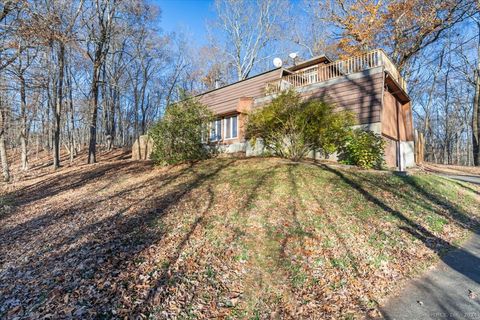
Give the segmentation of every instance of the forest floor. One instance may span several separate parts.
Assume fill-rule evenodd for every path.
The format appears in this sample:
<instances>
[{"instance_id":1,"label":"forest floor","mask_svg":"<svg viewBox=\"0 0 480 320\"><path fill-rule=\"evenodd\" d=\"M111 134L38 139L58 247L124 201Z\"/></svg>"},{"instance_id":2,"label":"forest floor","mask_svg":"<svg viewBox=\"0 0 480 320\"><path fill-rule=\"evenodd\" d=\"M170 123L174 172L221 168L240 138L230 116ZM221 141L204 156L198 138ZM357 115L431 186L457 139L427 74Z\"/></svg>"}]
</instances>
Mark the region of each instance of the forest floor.
<instances>
[{"instance_id":1,"label":"forest floor","mask_svg":"<svg viewBox=\"0 0 480 320\"><path fill-rule=\"evenodd\" d=\"M378 309L388 295L398 291L407 280L419 274L444 256L445 252L458 247L478 226L480 187L419 171L404 177L388 172L368 171L331 164L307 162L297 163L274 158L214 159L193 164L159 168L147 162L129 160L129 153L119 150L99 155L99 164L85 165L85 155L56 171L50 169L48 160L40 158L28 173L13 172L13 182L1 185L0 208L0 318L152 318L297 319L358 318L380 316Z\"/></svg>"}]
</instances>

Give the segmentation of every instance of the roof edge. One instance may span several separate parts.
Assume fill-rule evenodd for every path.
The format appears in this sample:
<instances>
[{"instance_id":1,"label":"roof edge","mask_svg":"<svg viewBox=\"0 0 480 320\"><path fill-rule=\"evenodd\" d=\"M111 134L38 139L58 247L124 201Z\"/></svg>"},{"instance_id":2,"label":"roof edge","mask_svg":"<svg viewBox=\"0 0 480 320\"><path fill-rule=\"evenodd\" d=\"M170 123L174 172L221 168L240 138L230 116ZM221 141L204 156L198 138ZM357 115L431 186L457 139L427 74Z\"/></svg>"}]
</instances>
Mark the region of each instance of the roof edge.
<instances>
[{"instance_id":1,"label":"roof edge","mask_svg":"<svg viewBox=\"0 0 480 320\"><path fill-rule=\"evenodd\" d=\"M279 70L283 70L285 68L279 67L277 68L271 69L247 78L245 79L234 82L221 87L209 90L198 94L192 97L198 97L227 87L243 82L262 75L275 71Z\"/></svg>"}]
</instances>

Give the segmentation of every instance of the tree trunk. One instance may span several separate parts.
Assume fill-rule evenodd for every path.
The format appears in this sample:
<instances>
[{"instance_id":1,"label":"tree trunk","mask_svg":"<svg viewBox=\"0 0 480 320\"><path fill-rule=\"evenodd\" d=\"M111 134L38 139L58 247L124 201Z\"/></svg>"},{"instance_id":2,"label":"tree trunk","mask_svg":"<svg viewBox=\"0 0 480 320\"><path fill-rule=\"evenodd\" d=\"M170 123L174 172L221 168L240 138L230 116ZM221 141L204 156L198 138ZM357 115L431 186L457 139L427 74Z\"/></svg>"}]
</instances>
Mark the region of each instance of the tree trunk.
<instances>
[{"instance_id":1,"label":"tree trunk","mask_svg":"<svg viewBox=\"0 0 480 320\"><path fill-rule=\"evenodd\" d=\"M109 103L109 109L107 123L107 150L110 151L112 150L115 136L115 113L117 101L117 83L115 80L114 85L114 89L113 87L110 91L110 95L111 95Z\"/></svg>"},{"instance_id":2,"label":"tree trunk","mask_svg":"<svg viewBox=\"0 0 480 320\"><path fill-rule=\"evenodd\" d=\"M473 106L472 119L472 152L473 162L475 166L480 166L480 111L480 19L477 22L477 30L479 37L477 45L477 67L475 71L475 90Z\"/></svg>"},{"instance_id":3,"label":"tree trunk","mask_svg":"<svg viewBox=\"0 0 480 320\"><path fill-rule=\"evenodd\" d=\"M27 148L28 142L27 116L26 103L25 80L22 73L19 78L20 82L20 94L21 102L20 109L21 107L20 114L20 122L21 120L20 129L20 134L21 156L21 169L25 171L28 170L28 152Z\"/></svg>"},{"instance_id":4,"label":"tree trunk","mask_svg":"<svg viewBox=\"0 0 480 320\"><path fill-rule=\"evenodd\" d=\"M72 163L76 155L75 140L74 134L75 132L74 110L72 91L72 80L71 82L72 76L71 69L67 69L70 71L67 74L67 82L69 93L69 104L70 120L69 118L70 124L69 146L70 158L70 163Z\"/></svg>"},{"instance_id":5,"label":"tree trunk","mask_svg":"<svg viewBox=\"0 0 480 320\"><path fill-rule=\"evenodd\" d=\"M58 81L55 107L54 110L54 127L53 160L53 165L55 169L60 168L60 142L61 120L61 116L63 101L63 89L64 73L65 51L65 47L63 43L59 41L58 56Z\"/></svg>"},{"instance_id":6,"label":"tree trunk","mask_svg":"<svg viewBox=\"0 0 480 320\"><path fill-rule=\"evenodd\" d=\"M10 179L9 166L7 157L6 146L5 136L6 126L6 119L7 113L5 109L1 105L1 99L0 101L0 159L2 167L3 179L7 183Z\"/></svg>"},{"instance_id":7,"label":"tree trunk","mask_svg":"<svg viewBox=\"0 0 480 320\"><path fill-rule=\"evenodd\" d=\"M473 109L472 122L472 140L473 158L473 162L475 166L480 166L480 119L479 115L480 111L480 97L479 99L480 91L480 68L478 68L475 73L476 73L476 77L475 92Z\"/></svg>"},{"instance_id":8,"label":"tree trunk","mask_svg":"<svg viewBox=\"0 0 480 320\"><path fill-rule=\"evenodd\" d=\"M89 164L96 163L96 131L97 127L98 107L98 81L100 65L100 58L101 52L97 49L96 58L94 62L92 81L91 85L92 99L92 104L90 114L90 120L89 143L88 162Z\"/></svg>"},{"instance_id":9,"label":"tree trunk","mask_svg":"<svg viewBox=\"0 0 480 320\"><path fill-rule=\"evenodd\" d=\"M475 72L475 91L473 107L472 120L472 153L474 166L480 166L480 115L479 117L480 109L480 61L476 71ZM478 56L480 60L480 45L479 43Z\"/></svg>"}]
</instances>

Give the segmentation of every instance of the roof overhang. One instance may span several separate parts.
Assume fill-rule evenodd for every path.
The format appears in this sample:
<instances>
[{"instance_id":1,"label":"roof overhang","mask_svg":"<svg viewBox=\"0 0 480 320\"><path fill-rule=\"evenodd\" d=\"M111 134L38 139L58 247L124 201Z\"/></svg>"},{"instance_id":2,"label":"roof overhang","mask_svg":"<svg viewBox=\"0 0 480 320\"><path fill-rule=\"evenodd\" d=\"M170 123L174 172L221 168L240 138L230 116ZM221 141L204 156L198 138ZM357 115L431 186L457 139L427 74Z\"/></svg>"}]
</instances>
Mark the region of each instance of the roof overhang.
<instances>
[{"instance_id":1,"label":"roof overhang","mask_svg":"<svg viewBox=\"0 0 480 320\"><path fill-rule=\"evenodd\" d=\"M406 103L411 101L411 99L408 94L400 85L390 74L389 72L385 72L386 74L385 80L386 84L390 87L392 91L391 93L398 97L399 99L402 103Z\"/></svg>"}]
</instances>

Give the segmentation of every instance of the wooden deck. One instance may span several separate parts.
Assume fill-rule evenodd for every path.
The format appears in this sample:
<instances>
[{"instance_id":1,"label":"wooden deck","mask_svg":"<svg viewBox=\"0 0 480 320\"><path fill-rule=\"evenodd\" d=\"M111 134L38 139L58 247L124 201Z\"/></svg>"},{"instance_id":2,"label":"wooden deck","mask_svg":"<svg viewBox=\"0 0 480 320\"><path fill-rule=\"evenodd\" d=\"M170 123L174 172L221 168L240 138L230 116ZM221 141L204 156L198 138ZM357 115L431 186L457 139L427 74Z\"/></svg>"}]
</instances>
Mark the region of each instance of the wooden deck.
<instances>
[{"instance_id":1,"label":"wooden deck","mask_svg":"<svg viewBox=\"0 0 480 320\"><path fill-rule=\"evenodd\" d=\"M301 87L341 77L373 68L383 66L390 75L400 86L406 92L406 84L393 63L381 49L377 49L361 55L346 59L336 61L323 65L317 65L300 70L288 75L284 76L280 79L267 82L265 91L266 95L274 94L293 87Z\"/></svg>"}]
</instances>

